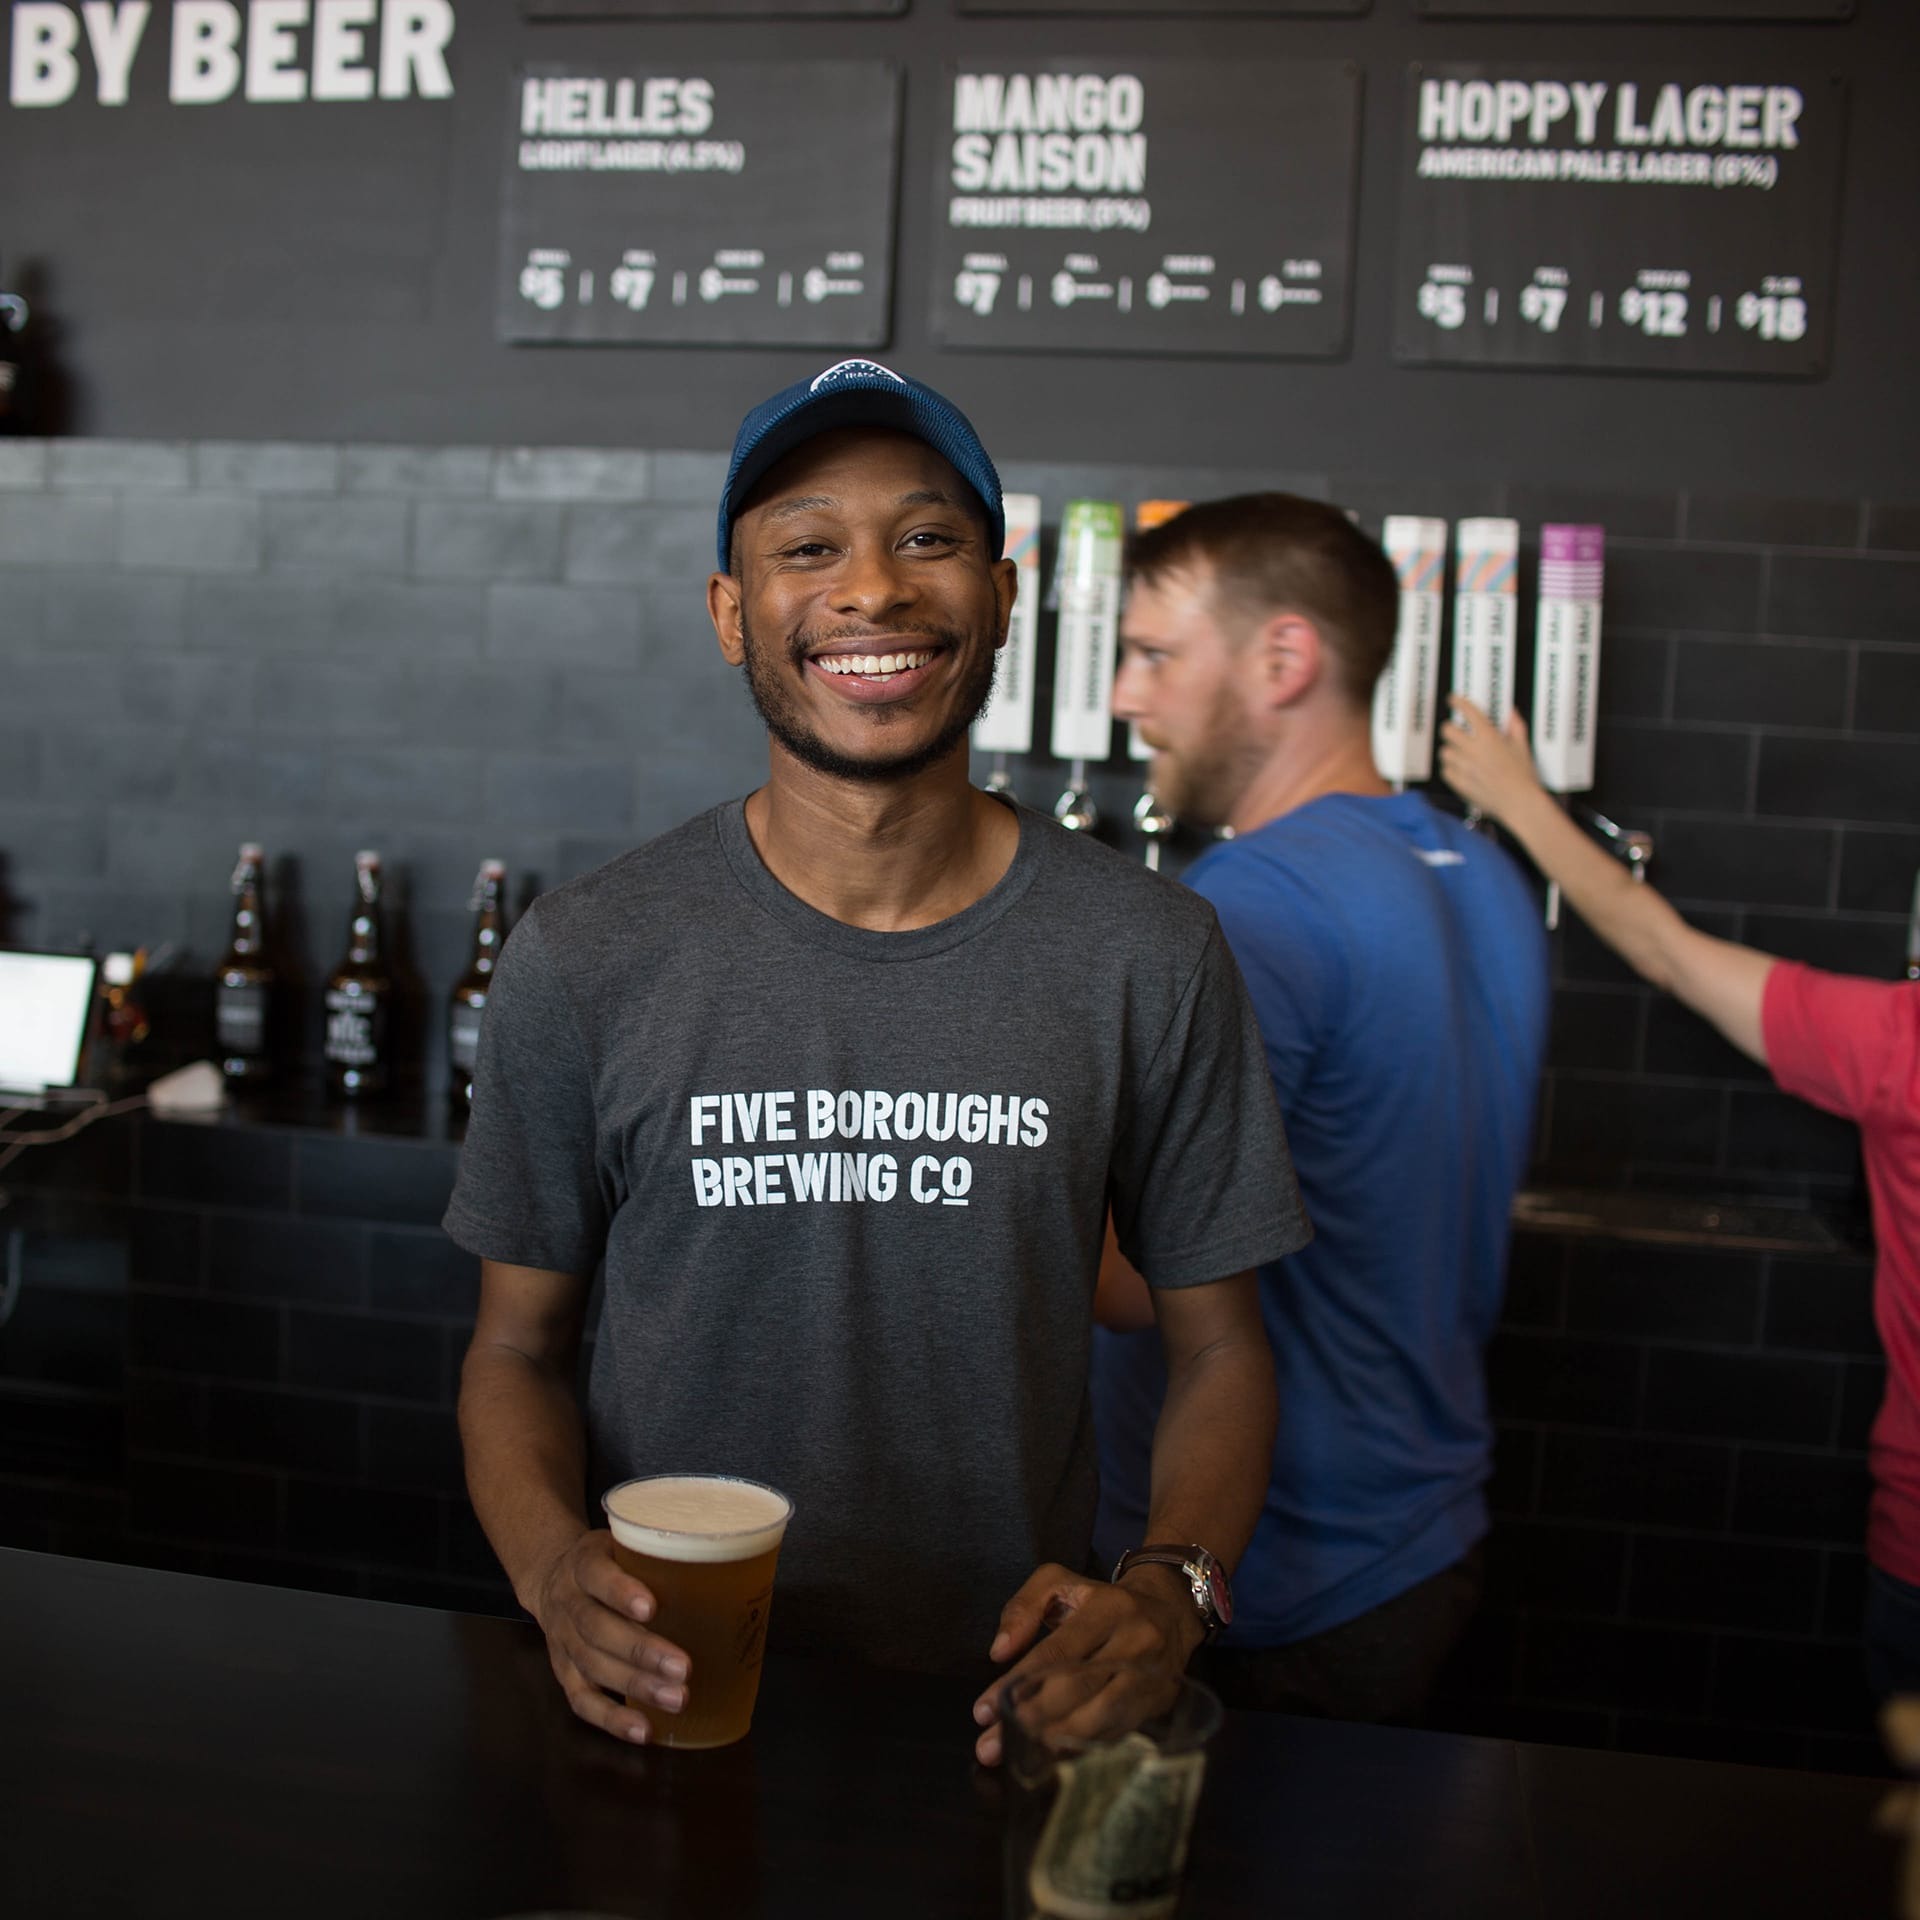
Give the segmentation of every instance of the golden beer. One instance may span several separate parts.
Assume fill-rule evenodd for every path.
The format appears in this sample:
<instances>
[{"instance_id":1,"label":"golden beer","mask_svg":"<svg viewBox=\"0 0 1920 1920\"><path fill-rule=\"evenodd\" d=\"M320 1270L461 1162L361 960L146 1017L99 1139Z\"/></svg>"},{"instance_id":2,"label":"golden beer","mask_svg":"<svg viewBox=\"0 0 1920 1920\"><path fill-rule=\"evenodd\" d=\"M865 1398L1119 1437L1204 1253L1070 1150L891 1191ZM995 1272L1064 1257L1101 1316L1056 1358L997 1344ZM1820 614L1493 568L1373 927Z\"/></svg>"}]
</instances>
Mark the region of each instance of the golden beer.
<instances>
[{"instance_id":1,"label":"golden beer","mask_svg":"<svg viewBox=\"0 0 1920 1920\"><path fill-rule=\"evenodd\" d=\"M658 1744L681 1748L712 1748L732 1743L747 1734L758 1688L777 1557L793 1504L785 1496L759 1483L724 1476L664 1475L631 1480L614 1487L604 1498L618 1564L648 1587L656 1603L651 1629L684 1650L691 1665L685 1708L666 1714L649 1700L629 1699L650 1717Z\"/></svg>"}]
</instances>

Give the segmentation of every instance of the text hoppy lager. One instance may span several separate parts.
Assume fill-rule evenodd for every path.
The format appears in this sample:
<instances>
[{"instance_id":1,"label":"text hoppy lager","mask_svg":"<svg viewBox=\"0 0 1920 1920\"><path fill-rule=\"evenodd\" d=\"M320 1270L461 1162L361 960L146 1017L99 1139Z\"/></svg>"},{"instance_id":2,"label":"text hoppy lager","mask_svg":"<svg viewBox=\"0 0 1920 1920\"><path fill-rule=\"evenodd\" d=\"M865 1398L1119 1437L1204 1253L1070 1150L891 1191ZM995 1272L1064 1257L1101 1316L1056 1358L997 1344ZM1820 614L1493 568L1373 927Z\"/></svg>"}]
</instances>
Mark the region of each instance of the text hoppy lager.
<instances>
[{"instance_id":1,"label":"text hoppy lager","mask_svg":"<svg viewBox=\"0 0 1920 1920\"><path fill-rule=\"evenodd\" d=\"M667 1714L645 1700L630 1703L646 1710L660 1745L695 1749L725 1746L746 1736L757 1693L778 1552L793 1506L785 1496L756 1482L720 1476L678 1475L631 1479L604 1496L618 1564L648 1587L656 1603L650 1628L685 1651L691 1665L685 1708Z\"/></svg>"}]
</instances>

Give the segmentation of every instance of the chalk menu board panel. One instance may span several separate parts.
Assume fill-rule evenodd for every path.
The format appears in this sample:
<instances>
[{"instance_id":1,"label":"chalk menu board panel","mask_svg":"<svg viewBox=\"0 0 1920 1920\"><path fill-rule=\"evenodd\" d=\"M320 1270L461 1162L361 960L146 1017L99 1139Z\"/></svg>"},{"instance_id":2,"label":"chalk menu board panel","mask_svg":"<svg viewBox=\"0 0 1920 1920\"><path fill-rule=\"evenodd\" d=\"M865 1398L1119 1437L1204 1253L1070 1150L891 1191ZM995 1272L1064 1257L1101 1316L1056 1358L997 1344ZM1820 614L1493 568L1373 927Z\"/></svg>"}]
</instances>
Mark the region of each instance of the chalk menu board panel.
<instances>
[{"instance_id":1,"label":"chalk menu board panel","mask_svg":"<svg viewBox=\"0 0 1920 1920\"><path fill-rule=\"evenodd\" d=\"M588 19L801 17L898 15L906 12L910 0L522 0L523 14L530 19L584 20Z\"/></svg>"},{"instance_id":2,"label":"chalk menu board panel","mask_svg":"<svg viewBox=\"0 0 1920 1920\"><path fill-rule=\"evenodd\" d=\"M1735 69L1710 76L1655 68L1472 63L1410 66L1396 281L1394 353L1405 362L1805 377L1825 370L1832 327L1835 240L1846 118L1844 82L1741 55Z\"/></svg>"},{"instance_id":3,"label":"chalk menu board panel","mask_svg":"<svg viewBox=\"0 0 1920 1920\"><path fill-rule=\"evenodd\" d=\"M899 73L889 62L704 62L667 69L544 62L522 66L512 87L496 309L498 334L505 341L878 346L887 340L899 122Z\"/></svg>"},{"instance_id":4,"label":"chalk menu board panel","mask_svg":"<svg viewBox=\"0 0 1920 1920\"><path fill-rule=\"evenodd\" d=\"M1372 0L954 0L960 14L1014 15L1320 15L1358 15L1367 12Z\"/></svg>"},{"instance_id":5,"label":"chalk menu board panel","mask_svg":"<svg viewBox=\"0 0 1920 1920\"><path fill-rule=\"evenodd\" d=\"M946 347L1334 358L1347 349L1361 81L1356 63L1330 60L1274 62L1014 57L947 64L944 143L935 176L932 330Z\"/></svg>"},{"instance_id":6,"label":"chalk menu board panel","mask_svg":"<svg viewBox=\"0 0 1920 1920\"><path fill-rule=\"evenodd\" d=\"M1597 19L1636 21L1655 19L1707 23L1722 21L1780 20L1836 21L1853 18L1856 0L1420 0L1419 12L1427 17L1507 19Z\"/></svg>"}]
</instances>

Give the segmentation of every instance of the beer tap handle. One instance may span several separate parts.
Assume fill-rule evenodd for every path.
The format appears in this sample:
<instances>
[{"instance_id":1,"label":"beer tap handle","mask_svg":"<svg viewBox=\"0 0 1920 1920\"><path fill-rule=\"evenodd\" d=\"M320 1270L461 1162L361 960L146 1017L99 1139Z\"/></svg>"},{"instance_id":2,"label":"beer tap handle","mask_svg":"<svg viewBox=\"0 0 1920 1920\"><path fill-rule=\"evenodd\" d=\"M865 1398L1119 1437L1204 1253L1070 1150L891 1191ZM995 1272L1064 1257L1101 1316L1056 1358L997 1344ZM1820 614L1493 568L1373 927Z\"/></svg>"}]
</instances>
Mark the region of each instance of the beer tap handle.
<instances>
[{"instance_id":1,"label":"beer tap handle","mask_svg":"<svg viewBox=\"0 0 1920 1920\"><path fill-rule=\"evenodd\" d=\"M1100 817L1098 809L1086 785L1086 760L1077 758L1070 762L1068 787L1057 800L1053 812L1057 821L1069 831L1090 832L1098 825Z\"/></svg>"},{"instance_id":2,"label":"beer tap handle","mask_svg":"<svg viewBox=\"0 0 1920 1920\"><path fill-rule=\"evenodd\" d=\"M1558 930L1561 917L1562 893L1558 881L1549 879L1545 895L1544 918L1545 929L1550 933ZM1553 797L1564 813L1570 811L1570 805L1565 793L1554 792Z\"/></svg>"},{"instance_id":3,"label":"beer tap handle","mask_svg":"<svg viewBox=\"0 0 1920 1920\"><path fill-rule=\"evenodd\" d=\"M1150 871L1159 872L1161 867L1161 841L1173 832L1177 824L1175 818L1161 806L1150 787L1143 790L1133 809L1133 820L1136 830L1147 840L1144 861Z\"/></svg>"}]
</instances>

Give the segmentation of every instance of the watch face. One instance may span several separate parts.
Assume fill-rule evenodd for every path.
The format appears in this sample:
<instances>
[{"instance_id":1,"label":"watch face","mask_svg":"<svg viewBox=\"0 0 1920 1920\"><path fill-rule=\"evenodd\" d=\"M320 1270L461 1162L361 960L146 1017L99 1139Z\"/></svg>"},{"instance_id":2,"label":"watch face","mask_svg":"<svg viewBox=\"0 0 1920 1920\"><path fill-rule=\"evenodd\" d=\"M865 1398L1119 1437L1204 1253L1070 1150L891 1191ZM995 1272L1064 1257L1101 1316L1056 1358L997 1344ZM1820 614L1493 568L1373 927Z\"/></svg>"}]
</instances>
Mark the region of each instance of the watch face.
<instances>
[{"instance_id":1,"label":"watch face","mask_svg":"<svg viewBox=\"0 0 1920 1920\"><path fill-rule=\"evenodd\" d=\"M1233 1609L1229 1585L1225 1575L1217 1565L1210 1565L1206 1571L1206 1581L1214 1612L1221 1628L1231 1625Z\"/></svg>"}]
</instances>

